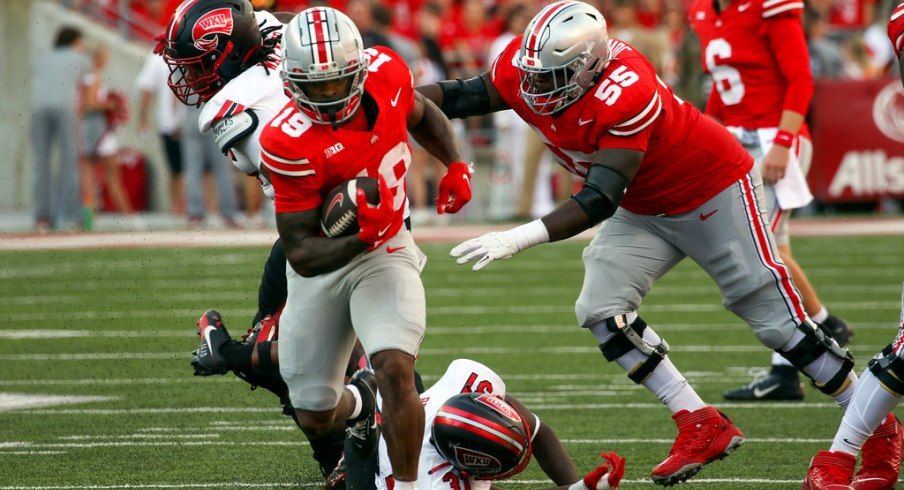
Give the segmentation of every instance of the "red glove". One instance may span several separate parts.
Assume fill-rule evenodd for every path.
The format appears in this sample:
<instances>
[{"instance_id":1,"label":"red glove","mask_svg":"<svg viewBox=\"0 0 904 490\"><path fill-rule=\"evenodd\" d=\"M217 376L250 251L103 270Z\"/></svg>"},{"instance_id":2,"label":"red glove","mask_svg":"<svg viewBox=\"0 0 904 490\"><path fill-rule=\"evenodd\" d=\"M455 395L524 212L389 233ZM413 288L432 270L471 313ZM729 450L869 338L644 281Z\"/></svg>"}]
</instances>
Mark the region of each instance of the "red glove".
<instances>
[{"instance_id":1,"label":"red glove","mask_svg":"<svg viewBox=\"0 0 904 490\"><path fill-rule=\"evenodd\" d=\"M166 44L165 39L165 32L154 36L153 40L156 42L153 50L153 54L162 56L165 45Z\"/></svg>"},{"instance_id":2,"label":"red glove","mask_svg":"<svg viewBox=\"0 0 904 490\"><path fill-rule=\"evenodd\" d=\"M625 458L619 457L616 453L612 452L608 454L600 453L606 463L602 464L596 469L583 478L583 483L588 490L608 490L617 488L624 474L624 470Z\"/></svg>"},{"instance_id":3,"label":"red glove","mask_svg":"<svg viewBox=\"0 0 904 490\"><path fill-rule=\"evenodd\" d=\"M457 213L471 198L470 167L466 164L462 162L454 162L448 165L447 173L443 177L439 185L438 196L435 202L437 206L437 210L438 214L451 213Z\"/></svg>"},{"instance_id":4,"label":"red glove","mask_svg":"<svg viewBox=\"0 0 904 490\"><path fill-rule=\"evenodd\" d=\"M358 238L372 246L368 250L374 250L398 233L402 225L403 221L397 214L393 207L393 196L384 179L381 175L379 181L380 188L379 192L380 202L378 206L373 207L367 202L365 192L361 189L357 189L358 224L361 229L358 233Z\"/></svg>"}]
</instances>

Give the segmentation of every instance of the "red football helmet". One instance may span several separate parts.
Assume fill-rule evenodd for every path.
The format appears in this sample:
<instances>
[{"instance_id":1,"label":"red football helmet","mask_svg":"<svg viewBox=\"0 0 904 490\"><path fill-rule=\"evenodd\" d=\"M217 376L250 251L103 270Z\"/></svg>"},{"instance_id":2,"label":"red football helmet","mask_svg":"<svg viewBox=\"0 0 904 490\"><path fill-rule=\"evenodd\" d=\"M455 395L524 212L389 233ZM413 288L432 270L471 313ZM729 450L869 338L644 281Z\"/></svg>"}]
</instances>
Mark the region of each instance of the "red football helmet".
<instances>
[{"instance_id":1,"label":"red football helmet","mask_svg":"<svg viewBox=\"0 0 904 490\"><path fill-rule=\"evenodd\" d=\"M439 409L433 422L432 433L433 443L442 456L464 475L487 480L508 478L521 472L529 464L531 452L531 434L527 422L515 408L496 395L477 393L463 393L449 398Z\"/></svg>"},{"instance_id":2,"label":"red football helmet","mask_svg":"<svg viewBox=\"0 0 904 490\"><path fill-rule=\"evenodd\" d=\"M262 36L254 15L251 3L247 0L185 0L176 10L170 19L165 33L163 56L171 71L168 83L178 99L185 105L197 106L211 98L229 81L257 62L252 59L252 54L262 47Z\"/></svg>"}]
</instances>

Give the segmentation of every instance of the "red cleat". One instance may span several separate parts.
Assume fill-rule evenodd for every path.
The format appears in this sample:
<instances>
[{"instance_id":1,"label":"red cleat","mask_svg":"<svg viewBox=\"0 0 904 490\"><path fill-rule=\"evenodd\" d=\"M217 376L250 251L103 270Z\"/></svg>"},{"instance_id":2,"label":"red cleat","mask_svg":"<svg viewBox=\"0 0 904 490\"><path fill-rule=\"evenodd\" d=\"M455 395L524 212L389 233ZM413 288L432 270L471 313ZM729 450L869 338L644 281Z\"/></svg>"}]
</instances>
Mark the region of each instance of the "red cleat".
<instances>
[{"instance_id":1,"label":"red cleat","mask_svg":"<svg viewBox=\"0 0 904 490\"><path fill-rule=\"evenodd\" d=\"M902 460L904 456L904 428L901 423L893 414L889 414L885 423L879 426L873 434L862 447L862 460L861 465L854 479L852 487L857 490L889 490L894 488L897 483Z\"/></svg>"},{"instance_id":2,"label":"red cleat","mask_svg":"<svg viewBox=\"0 0 904 490\"><path fill-rule=\"evenodd\" d=\"M851 490L852 477L856 463L856 457L842 452L832 452L823 450L813 457L805 479L802 484L802 490Z\"/></svg>"},{"instance_id":3,"label":"red cleat","mask_svg":"<svg viewBox=\"0 0 904 490\"><path fill-rule=\"evenodd\" d=\"M685 481L700 471L704 465L727 456L744 443L744 434L732 424L731 420L713 407L706 407L692 412L683 410L671 416L678 424L679 433L670 451L669 457L655 468L651 474L652 481L660 485L669 486Z\"/></svg>"}]
</instances>

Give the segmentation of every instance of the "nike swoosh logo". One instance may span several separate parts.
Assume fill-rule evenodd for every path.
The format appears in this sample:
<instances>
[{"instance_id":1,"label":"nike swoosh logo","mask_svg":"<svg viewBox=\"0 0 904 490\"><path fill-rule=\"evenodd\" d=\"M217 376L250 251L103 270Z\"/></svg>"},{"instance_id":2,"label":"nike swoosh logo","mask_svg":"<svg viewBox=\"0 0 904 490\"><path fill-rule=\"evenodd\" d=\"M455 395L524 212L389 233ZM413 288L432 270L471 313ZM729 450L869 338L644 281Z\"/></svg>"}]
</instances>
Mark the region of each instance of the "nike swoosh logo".
<instances>
[{"instance_id":1,"label":"nike swoosh logo","mask_svg":"<svg viewBox=\"0 0 904 490\"><path fill-rule=\"evenodd\" d=\"M332 209L336 206L341 206L344 200L344 197L342 193L338 193L333 199L333 200L328 207L326 215L327 214L328 215L332 213Z\"/></svg>"},{"instance_id":2,"label":"nike swoosh logo","mask_svg":"<svg viewBox=\"0 0 904 490\"><path fill-rule=\"evenodd\" d=\"M745 10L751 6L753 2L748 2L748 3L741 5L738 7L738 11L741 12Z\"/></svg>"},{"instance_id":3,"label":"nike swoosh logo","mask_svg":"<svg viewBox=\"0 0 904 490\"><path fill-rule=\"evenodd\" d=\"M762 390L756 387L755 387L753 391L754 398L761 398L766 395L779 388L780 384L774 384Z\"/></svg>"},{"instance_id":4,"label":"nike swoosh logo","mask_svg":"<svg viewBox=\"0 0 904 490\"><path fill-rule=\"evenodd\" d=\"M394 108L396 106L399 98L401 89L399 89L394 99L391 100L391 104Z\"/></svg>"},{"instance_id":5,"label":"nike swoosh logo","mask_svg":"<svg viewBox=\"0 0 904 490\"><path fill-rule=\"evenodd\" d=\"M405 246L394 248L387 246L387 253L393 253L403 249L406 248Z\"/></svg>"},{"instance_id":6,"label":"nike swoosh logo","mask_svg":"<svg viewBox=\"0 0 904 490\"><path fill-rule=\"evenodd\" d=\"M719 210L718 209L706 214L700 213L700 219L704 221L710 217Z\"/></svg>"},{"instance_id":7,"label":"nike swoosh logo","mask_svg":"<svg viewBox=\"0 0 904 490\"><path fill-rule=\"evenodd\" d=\"M463 174L463 177L466 182L470 185L470 180L469 175L465 174Z\"/></svg>"},{"instance_id":8,"label":"nike swoosh logo","mask_svg":"<svg viewBox=\"0 0 904 490\"><path fill-rule=\"evenodd\" d=\"M392 226L392 224L391 224L385 228L384 229L379 231L377 235L378 237L382 237Z\"/></svg>"},{"instance_id":9,"label":"nike swoosh logo","mask_svg":"<svg viewBox=\"0 0 904 490\"><path fill-rule=\"evenodd\" d=\"M592 120L585 120L587 121L582 120L579 118L578 122L579 126L582 126L588 124L594 120L590 119Z\"/></svg>"}]
</instances>

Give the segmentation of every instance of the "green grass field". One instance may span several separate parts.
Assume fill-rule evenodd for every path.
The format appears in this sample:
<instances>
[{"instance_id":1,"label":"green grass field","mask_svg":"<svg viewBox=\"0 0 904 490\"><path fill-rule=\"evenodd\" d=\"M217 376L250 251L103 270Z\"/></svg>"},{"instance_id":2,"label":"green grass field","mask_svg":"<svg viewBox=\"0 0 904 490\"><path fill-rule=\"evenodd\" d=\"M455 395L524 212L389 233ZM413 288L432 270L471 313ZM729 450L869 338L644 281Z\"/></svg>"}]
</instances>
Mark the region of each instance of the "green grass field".
<instances>
[{"instance_id":1,"label":"green grass field","mask_svg":"<svg viewBox=\"0 0 904 490\"><path fill-rule=\"evenodd\" d=\"M0 252L0 489L189 488L318 488L323 484L304 437L280 411L276 398L264 390L253 391L233 376L193 378L189 353L198 346L194 323L206 308L218 307L234 337L244 333L256 308L257 285L269 248L246 248ZM513 393L556 429L582 475L596 466L600 450L615 451L627 458L627 472L621 488L653 488L648 472L665 457L677 431L668 411L650 392L630 382L617 365L605 363L591 334L576 327L573 306L583 278L580 241L541 246L475 273L448 258L449 244L423 245L430 259L423 276L427 292L428 329L417 366L429 386L453 359L466 356L496 369ZM718 290L697 266L686 260L656 285L639 313L672 347L670 356L703 398L724 411L746 433L747 443L730 458L708 466L686 485L696 489L798 489L812 455L829 446L843 412L810 385L804 402L733 404L723 402L721 391L749 382L748 368L768 365L770 352L760 346L748 327L721 307ZM860 374L868 358L893 339L899 315L904 259L901 237L796 238L794 253L829 308L856 326L852 347ZM534 462L526 472L500 486L508 488L541 488L549 483ZM10 405L24 400L35 405Z\"/></svg>"}]
</instances>

